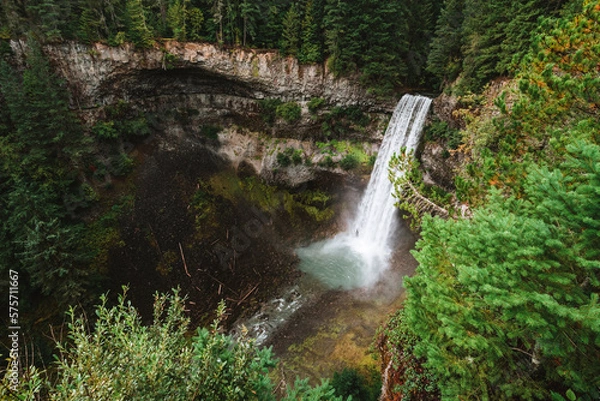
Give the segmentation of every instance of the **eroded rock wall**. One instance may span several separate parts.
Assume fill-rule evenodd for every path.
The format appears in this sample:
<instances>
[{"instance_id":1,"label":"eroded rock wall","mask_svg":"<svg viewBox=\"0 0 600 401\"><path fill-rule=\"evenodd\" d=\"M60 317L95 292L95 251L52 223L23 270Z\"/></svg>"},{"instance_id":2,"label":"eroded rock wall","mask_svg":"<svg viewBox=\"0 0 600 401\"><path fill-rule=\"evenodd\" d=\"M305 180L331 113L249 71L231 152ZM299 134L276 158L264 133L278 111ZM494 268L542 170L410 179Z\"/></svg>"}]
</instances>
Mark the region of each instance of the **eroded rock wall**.
<instances>
[{"instance_id":1,"label":"eroded rock wall","mask_svg":"<svg viewBox=\"0 0 600 401\"><path fill-rule=\"evenodd\" d=\"M165 41L149 49L136 49L130 44L114 47L99 43L89 45L73 42L67 42L46 46L45 50L54 64L58 67L73 89L80 107L92 107L109 102L115 97L136 96L136 90L149 95L155 90L168 93L196 89L206 88L208 93L218 93L257 99L268 97L277 97L287 100L305 100L315 97L321 97L332 103L340 105L359 105L374 111L388 111L394 104L378 101L367 93L366 89L358 84L356 77L344 78L335 77L324 64L301 65L294 57L281 57L278 52L247 49L223 49L208 43ZM26 43L12 41L12 48L18 54L22 53ZM164 77L170 77L177 88L163 88Z\"/></svg>"}]
</instances>

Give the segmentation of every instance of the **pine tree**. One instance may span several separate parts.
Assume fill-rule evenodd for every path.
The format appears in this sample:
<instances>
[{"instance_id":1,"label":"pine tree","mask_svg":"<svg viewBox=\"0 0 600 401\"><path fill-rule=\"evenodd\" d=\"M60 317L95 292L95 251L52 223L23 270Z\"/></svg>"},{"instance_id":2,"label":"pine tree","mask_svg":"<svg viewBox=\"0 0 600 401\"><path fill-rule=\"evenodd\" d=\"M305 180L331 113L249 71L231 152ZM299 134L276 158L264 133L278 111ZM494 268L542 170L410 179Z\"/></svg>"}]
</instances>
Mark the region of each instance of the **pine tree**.
<instances>
[{"instance_id":1,"label":"pine tree","mask_svg":"<svg viewBox=\"0 0 600 401\"><path fill-rule=\"evenodd\" d=\"M301 17L298 11L296 2L293 2L287 12L283 20L283 31L280 48L283 53L287 55L297 55L299 51L301 40Z\"/></svg>"},{"instance_id":2,"label":"pine tree","mask_svg":"<svg viewBox=\"0 0 600 401\"><path fill-rule=\"evenodd\" d=\"M127 0L126 6L127 36L128 39L137 46L142 48L149 47L153 44L153 35L146 22L145 12L143 4L141 0Z\"/></svg>"},{"instance_id":3,"label":"pine tree","mask_svg":"<svg viewBox=\"0 0 600 401\"><path fill-rule=\"evenodd\" d=\"M600 347L593 341L600 333L598 322L600 311L597 294L600 283L597 273L599 266L597 248L587 248L598 242L593 231L589 238L595 237L592 244L586 237L588 228L598 231L598 208L587 202L577 212L578 218L565 230L563 220L553 213L570 209L569 199L581 199L600 189L595 173L590 174L589 165L600 161L600 148L588 144L572 149L574 158L585 152L585 178L570 170L572 161L552 172L542 170L532 175L530 191L544 197L548 210L540 209L535 203L492 196L484 210L477 211L472 220L448 221L426 218L415 256L419 262L418 274L407 281L408 298L405 309L408 325L418 337L417 354L427 358L427 365L436 371L442 396L499 399L522 398L550 399L550 388L562 387L592 398L599 396L597 379L600 367L593 362L600 357ZM551 176L563 178L570 186L553 185ZM549 191L538 188L540 178L548 184Z\"/></svg>"},{"instance_id":4,"label":"pine tree","mask_svg":"<svg viewBox=\"0 0 600 401\"><path fill-rule=\"evenodd\" d=\"M322 53L321 42L319 32L319 25L317 19L317 11L315 6L313 0L308 0L305 7L304 16L301 27L302 34L301 43L298 55L299 62L310 63L314 63L322 60Z\"/></svg>"},{"instance_id":5,"label":"pine tree","mask_svg":"<svg viewBox=\"0 0 600 401\"><path fill-rule=\"evenodd\" d=\"M462 68L462 27L464 16L463 12L464 0L447 0L444 5L436 25L435 36L431 44L431 49L428 55L427 66L427 70L432 73L446 84L451 82L456 79Z\"/></svg>"},{"instance_id":6,"label":"pine tree","mask_svg":"<svg viewBox=\"0 0 600 401\"><path fill-rule=\"evenodd\" d=\"M82 156L88 152L88 141L68 105L68 99L60 82L51 70L38 45L31 40L29 44L31 51L27 57L27 67L21 79L10 66L3 61L0 70L0 90L5 101L8 122L0 144L3 162L0 166L0 176L3 182L0 186L0 201L3 207L3 221L0 236L3 241L3 268L13 267L28 273L29 283L23 282L23 291L39 291L52 296L59 303L71 302L80 296L87 284L84 262L89 254L80 246L81 228L67 217L65 204L67 197L76 197L78 186L76 179Z\"/></svg>"},{"instance_id":7,"label":"pine tree","mask_svg":"<svg viewBox=\"0 0 600 401\"><path fill-rule=\"evenodd\" d=\"M175 0L171 2L168 8L167 15L167 23L170 29L172 30L174 38L180 41L185 41L187 37L187 24L188 12L187 7L190 0Z\"/></svg>"},{"instance_id":8,"label":"pine tree","mask_svg":"<svg viewBox=\"0 0 600 401\"><path fill-rule=\"evenodd\" d=\"M215 25L217 29L216 34L217 44L221 47L224 43L223 21L225 12L225 0L212 0L212 6L211 10L213 14L213 18Z\"/></svg>"},{"instance_id":9,"label":"pine tree","mask_svg":"<svg viewBox=\"0 0 600 401\"><path fill-rule=\"evenodd\" d=\"M257 31L257 19L260 14L260 10L258 5L249 0L243 0L240 6L240 15L243 20L243 36L242 45L245 46L247 45L247 41L248 35L252 41L256 37Z\"/></svg>"},{"instance_id":10,"label":"pine tree","mask_svg":"<svg viewBox=\"0 0 600 401\"><path fill-rule=\"evenodd\" d=\"M202 39L201 33L203 26L204 20L204 16L200 8L195 7L191 7L188 12L187 17L189 21L189 28L187 31L187 35L189 40L196 41Z\"/></svg>"}]
</instances>

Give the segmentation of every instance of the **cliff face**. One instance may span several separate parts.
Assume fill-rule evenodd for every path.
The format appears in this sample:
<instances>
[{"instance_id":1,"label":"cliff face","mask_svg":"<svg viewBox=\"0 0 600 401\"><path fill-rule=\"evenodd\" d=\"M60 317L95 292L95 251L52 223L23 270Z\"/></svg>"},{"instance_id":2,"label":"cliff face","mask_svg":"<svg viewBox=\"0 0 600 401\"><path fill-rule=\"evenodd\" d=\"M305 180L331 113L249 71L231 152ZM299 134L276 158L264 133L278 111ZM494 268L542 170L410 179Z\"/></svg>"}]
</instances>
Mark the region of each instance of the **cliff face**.
<instances>
[{"instance_id":1,"label":"cliff face","mask_svg":"<svg viewBox=\"0 0 600 401\"><path fill-rule=\"evenodd\" d=\"M128 44L113 48L100 43L89 45L72 42L46 46L46 52L68 81L81 108L88 108L109 103L116 98L131 99L169 95L198 95L212 95L212 101L219 103L227 99L239 103L232 106L244 105L243 99L249 100L276 97L286 100L304 101L314 97L321 97L335 105L358 105L373 111L388 111L392 105L376 101L352 78L336 78L323 64L301 65L293 57L283 57L275 52L246 49L219 49L214 44L168 41L149 49L139 50ZM13 50L21 54L25 45L21 42L12 42Z\"/></svg>"}]
</instances>

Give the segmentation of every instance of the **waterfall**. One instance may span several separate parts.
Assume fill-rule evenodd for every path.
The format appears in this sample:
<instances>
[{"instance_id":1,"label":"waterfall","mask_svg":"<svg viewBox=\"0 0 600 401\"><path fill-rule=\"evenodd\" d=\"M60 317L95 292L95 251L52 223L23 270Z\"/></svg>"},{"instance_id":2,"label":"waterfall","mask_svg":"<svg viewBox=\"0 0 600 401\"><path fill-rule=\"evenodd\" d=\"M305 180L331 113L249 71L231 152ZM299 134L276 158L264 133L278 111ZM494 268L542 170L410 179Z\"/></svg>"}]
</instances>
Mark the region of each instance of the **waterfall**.
<instances>
[{"instance_id":1,"label":"waterfall","mask_svg":"<svg viewBox=\"0 0 600 401\"><path fill-rule=\"evenodd\" d=\"M358 208L356 217L347 230L330 239L296 250L301 260L300 269L317 277L321 281L332 288L341 287L347 289L372 285L377 282L389 265L389 260L393 250L392 239L396 228L395 201L393 194L393 184L389 181L388 167L393 154L404 148L408 151L415 149L419 142L423 126L432 100L423 96L404 95L397 105L386 130L370 180Z\"/></svg>"},{"instance_id":2,"label":"waterfall","mask_svg":"<svg viewBox=\"0 0 600 401\"><path fill-rule=\"evenodd\" d=\"M367 188L358 208L358 214L351 228L351 232L354 232L361 241L377 244L387 244L394 228L394 214L395 210L393 192L393 185L388 177L388 167L394 153L398 153L403 147L408 151L413 150L418 146L424 122L432 99L420 96L404 95L397 105L387 129Z\"/></svg>"}]
</instances>

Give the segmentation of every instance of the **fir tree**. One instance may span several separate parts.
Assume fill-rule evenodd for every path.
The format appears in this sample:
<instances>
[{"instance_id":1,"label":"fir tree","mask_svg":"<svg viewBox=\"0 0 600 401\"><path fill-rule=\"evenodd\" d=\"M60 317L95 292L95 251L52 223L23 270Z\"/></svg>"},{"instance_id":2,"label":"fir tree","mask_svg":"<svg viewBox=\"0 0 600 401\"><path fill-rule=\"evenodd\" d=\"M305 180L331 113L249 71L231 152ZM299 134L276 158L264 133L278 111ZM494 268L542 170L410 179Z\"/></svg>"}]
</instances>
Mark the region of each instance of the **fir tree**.
<instances>
[{"instance_id":1,"label":"fir tree","mask_svg":"<svg viewBox=\"0 0 600 401\"><path fill-rule=\"evenodd\" d=\"M283 53L287 55L297 55L300 47L301 39L301 17L297 9L297 4L293 2L287 12L283 20L283 30L280 47Z\"/></svg>"},{"instance_id":2,"label":"fir tree","mask_svg":"<svg viewBox=\"0 0 600 401\"><path fill-rule=\"evenodd\" d=\"M194 41L201 40L202 36L201 37L201 32L203 27L204 19L204 15L200 9L196 7L191 7L188 12L187 17L189 21L189 27L187 30L187 36L190 40Z\"/></svg>"},{"instance_id":3,"label":"fir tree","mask_svg":"<svg viewBox=\"0 0 600 401\"><path fill-rule=\"evenodd\" d=\"M316 9L313 0L308 0L305 7L304 16L301 27L302 34L301 43L298 55L299 62L312 63L321 61L322 57L322 50L320 40Z\"/></svg>"},{"instance_id":4,"label":"fir tree","mask_svg":"<svg viewBox=\"0 0 600 401\"><path fill-rule=\"evenodd\" d=\"M145 12L143 4L141 0L127 0L126 6L127 38L138 47L150 47L153 43L153 35L146 22Z\"/></svg>"},{"instance_id":5,"label":"fir tree","mask_svg":"<svg viewBox=\"0 0 600 401\"><path fill-rule=\"evenodd\" d=\"M174 38L180 41L185 41L187 37L187 27L186 29L188 13L187 7L190 0L175 0L168 6L167 17L167 23L170 29L172 30Z\"/></svg>"},{"instance_id":6,"label":"fir tree","mask_svg":"<svg viewBox=\"0 0 600 401\"><path fill-rule=\"evenodd\" d=\"M464 4L464 0L447 0L441 12L436 25L435 36L431 44L431 49L428 55L427 66L427 70L447 84L455 80L462 68L462 25L464 17L463 10Z\"/></svg>"}]
</instances>

